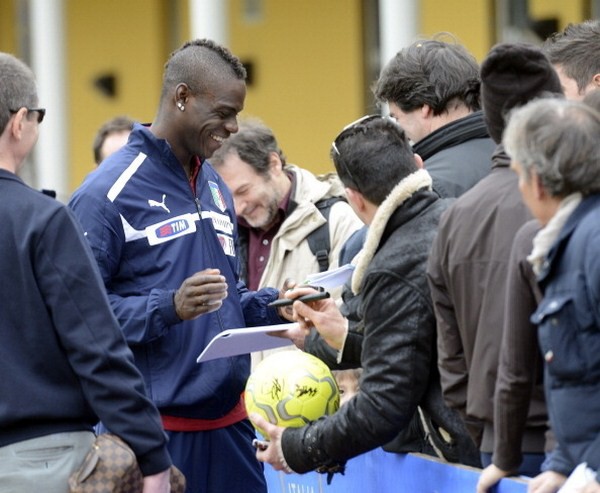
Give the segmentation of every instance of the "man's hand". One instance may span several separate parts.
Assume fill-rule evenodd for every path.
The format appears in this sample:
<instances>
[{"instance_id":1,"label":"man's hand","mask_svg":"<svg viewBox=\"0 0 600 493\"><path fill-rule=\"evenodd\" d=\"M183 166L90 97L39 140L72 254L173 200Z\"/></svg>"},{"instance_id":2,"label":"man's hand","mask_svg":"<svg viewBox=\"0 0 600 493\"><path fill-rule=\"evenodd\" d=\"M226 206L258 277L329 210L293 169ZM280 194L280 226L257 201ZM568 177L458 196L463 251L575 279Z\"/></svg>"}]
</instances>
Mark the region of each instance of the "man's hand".
<instances>
[{"instance_id":1,"label":"man's hand","mask_svg":"<svg viewBox=\"0 0 600 493\"><path fill-rule=\"evenodd\" d=\"M181 320L188 320L196 318L201 315L218 310L222 305L222 300L227 297L227 285L225 277L221 275L219 269L206 269L195 274L184 280L180 287L176 292L174 298L175 309L177 314Z\"/></svg>"},{"instance_id":2,"label":"man's hand","mask_svg":"<svg viewBox=\"0 0 600 493\"><path fill-rule=\"evenodd\" d=\"M283 299L288 291L291 291L297 284L295 280L290 278L284 279L283 288L279 291L279 299ZM285 307L281 307L277 309L280 317L285 319L291 322L294 321L293 316L293 310L292 306L287 306ZM285 335L281 337L286 337Z\"/></svg>"},{"instance_id":3,"label":"man's hand","mask_svg":"<svg viewBox=\"0 0 600 493\"><path fill-rule=\"evenodd\" d=\"M347 321L340 312L335 302L330 298L327 299L314 301L306 303L298 301L294 303L293 307L294 311L294 318L298 323L301 330L304 331L305 336L308 335L312 327L314 326L321 336L333 349L338 350L342 349L346 337L347 329ZM294 298L314 292L314 290L306 288L298 288L290 292L286 293L286 297Z\"/></svg>"},{"instance_id":4,"label":"man's hand","mask_svg":"<svg viewBox=\"0 0 600 493\"><path fill-rule=\"evenodd\" d=\"M275 470L282 471L289 473L293 472L287 464L283 455L281 444L281 438L284 428L272 424L268 422L261 416L253 412L249 417L252 422L258 427L263 430L268 434L268 446L263 449L263 447L257 448L256 456L259 461L269 463Z\"/></svg>"},{"instance_id":5,"label":"man's hand","mask_svg":"<svg viewBox=\"0 0 600 493\"><path fill-rule=\"evenodd\" d=\"M293 309L291 318L286 313L285 318L298 322L298 327L284 330L271 332L270 335L290 339L299 349L304 350L305 339L314 327L318 330L325 341L335 349L341 349L345 340L347 329L347 321L340 313L335 302L329 299L302 302L298 301L291 306L284 309ZM293 300L302 296L320 293L316 289L310 286L300 286L283 292L282 298Z\"/></svg>"},{"instance_id":6,"label":"man's hand","mask_svg":"<svg viewBox=\"0 0 600 493\"><path fill-rule=\"evenodd\" d=\"M143 493L168 493L171 491L170 486L170 469L166 469L166 470L157 474L152 475L144 477L143 482Z\"/></svg>"},{"instance_id":7,"label":"man's hand","mask_svg":"<svg viewBox=\"0 0 600 493\"><path fill-rule=\"evenodd\" d=\"M528 493L556 493L565 482L567 478L562 474L552 471L546 471L529 480L528 487Z\"/></svg>"},{"instance_id":8,"label":"man's hand","mask_svg":"<svg viewBox=\"0 0 600 493\"><path fill-rule=\"evenodd\" d=\"M299 350L304 350L304 344L307 333L305 329L301 329L298 325L296 325L289 329L269 332L269 335L287 339L293 342L293 343Z\"/></svg>"},{"instance_id":9,"label":"man's hand","mask_svg":"<svg viewBox=\"0 0 600 493\"><path fill-rule=\"evenodd\" d=\"M503 478L508 476L511 474L509 471L505 471L499 468L493 464L492 464L483 469L483 470L478 481L477 486L476 493L486 493L494 486Z\"/></svg>"}]
</instances>

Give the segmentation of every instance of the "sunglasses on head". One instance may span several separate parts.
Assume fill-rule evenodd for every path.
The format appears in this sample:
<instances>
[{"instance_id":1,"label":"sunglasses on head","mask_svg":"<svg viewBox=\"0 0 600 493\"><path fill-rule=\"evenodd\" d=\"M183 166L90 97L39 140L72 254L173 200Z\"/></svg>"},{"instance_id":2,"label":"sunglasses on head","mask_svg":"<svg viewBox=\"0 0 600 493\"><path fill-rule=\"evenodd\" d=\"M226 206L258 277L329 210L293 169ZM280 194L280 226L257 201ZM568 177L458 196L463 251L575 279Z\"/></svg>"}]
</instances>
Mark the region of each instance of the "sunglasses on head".
<instances>
[{"instance_id":1,"label":"sunglasses on head","mask_svg":"<svg viewBox=\"0 0 600 493\"><path fill-rule=\"evenodd\" d=\"M38 124L41 124L44 119L46 113L46 109L44 108L29 108L25 107L28 113L34 112L37 113L37 120ZM8 111L13 114L16 114L20 109L15 110L12 109Z\"/></svg>"},{"instance_id":2,"label":"sunglasses on head","mask_svg":"<svg viewBox=\"0 0 600 493\"><path fill-rule=\"evenodd\" d=\"M349 177L357 191L361 192L356 180L353 176L345 162L338 148L338 144L356 130L367 123L376 119L386 118L379 115L366 115L347 125L341 131L334 140L332 144L332 149L338 157L337 163Z\"/></svg>"},{"instance_id":3,"label":"sunglasses on head","mask_svg":"<svg viewBox=\"0 0 600 493\"><path fill-rule=\"evenodd\" d=\"M373 120L383 118L385 118L380 115L366 115L352 122L344 127L341 132L337 135L332 144L332 148L337 155L341 157L341 154L338 148L337 144L352 132L349 131L356 129L365 124Z\"/></svg>"}]
</instances>

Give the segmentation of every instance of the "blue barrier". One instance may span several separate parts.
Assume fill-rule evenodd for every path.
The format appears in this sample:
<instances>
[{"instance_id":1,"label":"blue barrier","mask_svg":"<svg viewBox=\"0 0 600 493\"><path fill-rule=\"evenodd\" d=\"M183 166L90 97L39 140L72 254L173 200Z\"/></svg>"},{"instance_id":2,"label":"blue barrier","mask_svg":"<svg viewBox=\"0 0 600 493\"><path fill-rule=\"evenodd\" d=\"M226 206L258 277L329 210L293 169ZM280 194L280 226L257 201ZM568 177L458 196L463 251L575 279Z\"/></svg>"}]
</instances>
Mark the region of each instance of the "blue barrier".
<instances>
[{"instance_id":1,"label":"blue barrier","mask_svg":"<svg viewBox=\"0 0 600 493\"><path fill-rule=\"evenodd\" d=\"M265 465L265 473L269 493L427 493L456 493L475 492L480 470L475 468L450 464L431 457L415 454L398 454L388 453L379 448L348 461L344 475L336 474L329 486L326 481L326 475L315 473L300 475L274 471L269 465ZM526 493L527 486L524 480L513 478L507 478L500 481L494 493Z\"/></svg>"}]
</instances>

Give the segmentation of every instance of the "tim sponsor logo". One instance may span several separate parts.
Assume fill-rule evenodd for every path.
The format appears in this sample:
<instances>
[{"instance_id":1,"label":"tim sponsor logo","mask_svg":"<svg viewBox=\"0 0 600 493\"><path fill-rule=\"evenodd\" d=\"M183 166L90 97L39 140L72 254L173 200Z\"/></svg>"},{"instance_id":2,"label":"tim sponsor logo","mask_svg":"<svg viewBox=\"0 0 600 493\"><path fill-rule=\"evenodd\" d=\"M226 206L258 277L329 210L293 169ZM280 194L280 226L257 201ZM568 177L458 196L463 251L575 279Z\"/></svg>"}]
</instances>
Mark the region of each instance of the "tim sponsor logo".
<instances>
[{"instance_id":1,"label":"tim sponsor logo","mask_svg":"<svg viewBox=\"0 0 600 493\"><path fill-rule=\"evenodd\" d=\"M157 239L165 239L173 236L178 235L190 229L190 223L185 219L176 219L160 226L155 230Z\"/></svg>"},{"instance_id":2,"label":"tim sponsor logo","mask_svg":"<svg viewBox=\"0 0 600 493\"><path fill-rule=\"evenodd\" d=\"M161 222L149 225L141 233L146 236L150 245L155 245L173 240L182 236L192 234L196 232L196 222L198 219L198 214L187 213Z\"/></svg>"}]
</instances>

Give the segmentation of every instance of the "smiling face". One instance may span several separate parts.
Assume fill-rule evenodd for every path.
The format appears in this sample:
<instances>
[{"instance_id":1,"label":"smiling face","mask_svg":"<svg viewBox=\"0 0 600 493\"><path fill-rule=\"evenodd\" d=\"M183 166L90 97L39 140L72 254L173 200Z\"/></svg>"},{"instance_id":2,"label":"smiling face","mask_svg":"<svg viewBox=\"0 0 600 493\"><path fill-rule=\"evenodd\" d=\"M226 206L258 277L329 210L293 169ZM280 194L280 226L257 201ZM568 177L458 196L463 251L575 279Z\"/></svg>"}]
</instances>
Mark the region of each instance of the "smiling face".
<instances>
[{"instance_id":1,"label":"smiling face","mask_svg":"<svg viewBox=\"0 0 600 493\"><path fill-rule=\"evenodd\" d=\"M237 152L233 151L224 156L222 165L217 168L218 172L232 192L236 215L242 218L252 227L267 230L277 217L279 204L289 189L291 183L281 168L281 164L274 163L266 175L258 174L254 168L240 158ZM275 159L274 152L271 157Z\"/></svg>"},{"instance_id":2,"label":"smiling face","mask_svg":"<svg viewBox=\"0 0 600 493\"><path fill-rule=\"evenodd\" d=\"M185 102L185 112L186 124L184 130L184 145L190 154L208 158L221 146L222 141L238 130L237 116L243 109L246 92L245 81L231 78L211 85L207 90L199 94L189 94Z\"/></svg>"}]
</instances>

